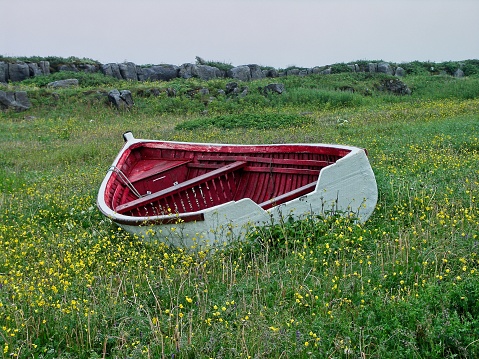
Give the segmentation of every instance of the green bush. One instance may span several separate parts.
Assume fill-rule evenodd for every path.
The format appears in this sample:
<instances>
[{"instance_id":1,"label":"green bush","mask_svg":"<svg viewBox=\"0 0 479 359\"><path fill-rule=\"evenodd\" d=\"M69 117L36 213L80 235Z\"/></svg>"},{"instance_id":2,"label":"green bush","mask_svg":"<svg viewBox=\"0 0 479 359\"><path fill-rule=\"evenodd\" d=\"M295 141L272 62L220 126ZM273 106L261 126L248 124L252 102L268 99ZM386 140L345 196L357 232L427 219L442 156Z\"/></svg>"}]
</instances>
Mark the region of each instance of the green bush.
<instances>
[{"instance_id":1,"label":"green bush","mask_svg":"<svg viewBox=\"0 0 479 359\"><path fill-rule=\"evenodd\" d=\"M210 127L217 127L223 129L245 128L264 129L269 129L290 127L299 126L311 122L311 118L305 116L275 113L265 113L261 114L253 113L243 113L241 114L223 115L205 118L200 118L186 121L176 126L176 130L193 130L204 129Z\"/></svg>"},{"instance_id":2,"label":"green bush","mask_svg":"<svg viewBox=\"0 0 479 359\"><path fill-rule=\"evenodd\" d=\"M74 78L79 80L79 85L82 87L92 87L99 86L112 85L117 84L121 80L99 73L89 73L79 72L61 71L49 75L43 76L38 76L24 80L21 84L30 85L34 85L40 87L44 87L49 83L55 81Z\"/></svg>"}]
</instances>

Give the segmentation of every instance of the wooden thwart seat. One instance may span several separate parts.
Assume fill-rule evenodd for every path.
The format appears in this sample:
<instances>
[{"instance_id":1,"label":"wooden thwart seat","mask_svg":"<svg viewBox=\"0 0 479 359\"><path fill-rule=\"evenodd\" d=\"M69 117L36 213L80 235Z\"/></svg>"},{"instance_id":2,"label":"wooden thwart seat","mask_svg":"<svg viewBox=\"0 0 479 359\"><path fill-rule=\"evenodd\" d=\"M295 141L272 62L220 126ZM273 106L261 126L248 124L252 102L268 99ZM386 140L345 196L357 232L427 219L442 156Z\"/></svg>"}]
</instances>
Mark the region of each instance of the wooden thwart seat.
<instances>
[{"instance_id":1,"label":"wooden thwart seat","mask_svg":"<svg viewBox=\"0 0 479 359\"><path fill-rule=\"evenodd\" d=\"M227 155L217 156L207 155L197 156L197 159L202 162L229 161L247 161L251 165L255 163L260 163L274 165L286 165L301 166L305 166L313 168L322 168L334 163L329 161L323 160L315 160L295 159L291 158L287 159L275 158L262 157L258 157L246 155Z\"/></svg>"},{"instance_id":2,"label":"wooden thwart seat","mask_svg":"<svg viewBox=\"0 0 479 359\"><path fill-rule=\"evenodd\" d=\"M187 164L191 162L191 159L174 159L176 160L166 159L163 160L159 159L154 159L156 160L142 161L142 166L138 166L138 169L136 169L135 173L130 174L129 180L133 183L143 180L149 177L156 176L168 171ZM154 165L149 164L153 163Z\"/></svg>"},{"instance_id":3,"label":"wooden thwart seat","mask_svg":"<svg viewBox=\"0 0 479 359\"><path fill-rule=\"evenodd\" d=\"M313 182L283 194L270 199L264 202L259 204L259 206L266 210L271 208L299 197L311 192L316 188L317 180Z\"/></svg>"},{"instance_id":4,"label":"wooden thwart seat","mask_svg":"<svg viewBox=\"0 0 479 359\"><path fill-rule=\"evenodd\" d=\"M218 177L245 167L247 163L246 161L237 161L232 163L186 181L140 198L130 201L115 208L115 212L122 214L142 206L146 206L159 200L164 197L171 196L216 178Z\"/></svg>"}]
</instances>

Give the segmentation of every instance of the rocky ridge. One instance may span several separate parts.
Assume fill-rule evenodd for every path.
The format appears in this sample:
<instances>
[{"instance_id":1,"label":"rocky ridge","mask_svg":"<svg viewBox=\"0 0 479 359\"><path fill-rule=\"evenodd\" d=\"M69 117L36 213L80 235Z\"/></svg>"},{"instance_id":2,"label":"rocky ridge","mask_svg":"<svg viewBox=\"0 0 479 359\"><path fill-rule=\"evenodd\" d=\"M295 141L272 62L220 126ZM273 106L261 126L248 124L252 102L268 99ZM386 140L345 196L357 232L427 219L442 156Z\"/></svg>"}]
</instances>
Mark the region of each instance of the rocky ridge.
<instances>
[{"instance_id":1,"label":"rocky ridge","mask_svg":"<svg viewBox=\"0 0 479 359\"><path fill-rule=\"evenodd\" d=\"M256 64L240 65L224 70L217 67L208 65L203 60L196 63L185 63L180 66L168 64L141 66L132 62L99 64L66 64L57 66L53 68L48 61L30 62L17 61L13 62L0 61L0 82L6 83L11 82L17 82L37 76L48 75L55 72L68 71L72 72L99 73L122 80L139 81L167 81L177 78L182 78L186 79L194 77L204 80L210 80L218 78L230 78L234 80L245 82L265 78L272 78L284 76L305 76L313 74L327 75L333 73L333 68L329 66L318 66L311 68L291 68L281 71L270 68L265 69ZM381 73L401 77L405 75L405 71L402 67L393 65L387 62L372 62L365 64L348 64L345 70L355 72ZM459 68L453 75L459 77L465 75Z\"/></svg>"}]
</instances>

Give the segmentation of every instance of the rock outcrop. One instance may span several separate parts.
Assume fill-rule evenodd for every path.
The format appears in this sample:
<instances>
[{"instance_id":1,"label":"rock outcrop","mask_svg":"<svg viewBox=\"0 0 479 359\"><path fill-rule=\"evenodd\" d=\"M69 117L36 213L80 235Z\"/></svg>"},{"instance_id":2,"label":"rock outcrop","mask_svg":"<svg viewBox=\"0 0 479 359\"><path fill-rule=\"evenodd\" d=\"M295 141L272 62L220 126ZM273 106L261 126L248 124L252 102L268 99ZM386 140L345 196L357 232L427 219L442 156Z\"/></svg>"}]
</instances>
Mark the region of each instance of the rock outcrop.
<instances>
[{"instance_id":1,"label":"rock outcrop","mask_svg":"<svg viewBox=\"0 0 479 359\"><path fill-rule=\"evenodd\" d=\"M394 79L386 79L376 86L376 87L379 91L383 91L392 93L398 95L410 95L411 91L406 84L405 84L400 80L396 78Z\"/></svg>"},{"instance_id":2,"label":"rock outcrop","mask_svg":"<svg viewBox=\"0 0 479 359\"><path fill-rule=\"evenodd\" d=\"M23 81L24 80L29 78L30 76L30 70L29 65L23 62L18 62L16 63L8 64L8 79L13 82Z\"/></svg>"},{"instance_id":3,"label":"rock outcrop","mask_svg":"<svg viewBox=\"0 0 479 359\"><path fill-rule=\"evenodd\" d=\"M179 73L179 67L174 65L170 65L164 64L166 65L158 65L149 67L139 68L138 77L138 81L168 81L178 77Z\"/></svg>"},{"instance_id":4,"label":"rock outcrop","mask_svg":"<svg viewBox=\"0 0 479 359\"><path fill-rule=\"evenodd\" d=\"M0 61L0 82L4 83L21 81L32 77L44 75L59 71L84 72L90 73L101 72L106 76L110 76L120 80L141 81L167 81L177 78L198 78L206 81L218 78L230 78L234 80L246 82L268 77L273 78L281 76L305 76L313 74L326 75L343 71L381 73L391 76L402 77L406 75L406 71L401 67L384 61L356 64L345 64L337 67L331 66L317 66L310 68L291 68L281 71L269 68L265 69L256 64L242 65L234 67L226 71L214 66L197 56L197 64L187 63L180 66L168 64L140 66L131 62L102 64L80 63L56 64L52 69L48 61L41 61L37 63L29 63L18 61L11 63L4 61ZM465 76L463 69L459 68L453 73L447 72L451 76L460 77Z\"/></svg>"},{"instance_id":5,"label":"rock outcrop","mask_svg":"<svg viewBox=\"0 0 479 359\"><path fill-rule=\"evenodd\" d=\"M100 66L100 70L104 75L113 77L118 79L122 79L121 74L119 67L120 66L116 63L108 63Z\"/></svg>"},{"instance_id":6,"label":"rock outcrop","mask_svg":"<svg viewBox=\"0 0 479 359\"><path fill-rule=\"evenodd\" d=\"M12 109L16 111L23 111L27 110L31 107L31 103L25 91L21 91L11 92L0 91L0 108L3 110Z\"/></svg>"},{"instance_id":7,"label":"rock outcrop","mask_svg":"<svg viewBox=\"0 0 479 359\"><path fill-rule=\"evenodd\" d=\"M112 90L108 93L108 98L109 102L113 104L117 109L122 110L126 110L131 108L134 104L134 102L132 96L131 91L127 90L124 90L120 91L116 89Z\"/></svg>"},{"instance_id":8,"label":"rock outcrop","mask_svg":"<svg viewBox=\"0 0 479 359\"><path fill-rule=\"evenodd\" d=\"M281 94L283 93L285 89L284 84L278 83L271 83L264 87L258 89L264 94L273 93Z\"/></svg>"},{"instance_id":9,"label":"rock outcrop","mask_svg":"<svg viewBox=\"0 0 479 359\"><path fill-rule=\"evenodd\" d=\"M0 83L6 83L8 78L8 64L4 62L0 62Z\"/></svg>"},{"instance_id":10,"label":"rock outcrop","mask_svg":"<svg viewBox=\"0 0 479 359\"><path fill-rule=\"evenodd\" d=\"M220 78L224 77L224 73L219 69L215 67L206 65L199 65L188 63L184 63L186 64L181 65L179 71L179 77L187 79L189 78L196 77L206 81L211 80L216 78Z\"/></svg>"},{"instance_id":11,"label":"rock outcrop","mask_svg":"<svg viewBox=\"0 0 479 359\"><path fill-rule=\"evenodd\" d=\"M138 80L138 76L137 67L134 63L130 62L126 62L128 63L123 63L118 65L119 70L121 78L127 80L136 81Z\"/></svg>"},{"instance_id":12,"label":"rock outcrop","mask_svg":"<svg viewBox=\"0 0 479 359\"><path fill-rule=\"evenodd\" d=\"M79 85L79 80L77 79L66 79L64 80L60 80L48 83L47 86L47 87L54 88L64 88L75 87Z\"/></svg>"}]
</instances>

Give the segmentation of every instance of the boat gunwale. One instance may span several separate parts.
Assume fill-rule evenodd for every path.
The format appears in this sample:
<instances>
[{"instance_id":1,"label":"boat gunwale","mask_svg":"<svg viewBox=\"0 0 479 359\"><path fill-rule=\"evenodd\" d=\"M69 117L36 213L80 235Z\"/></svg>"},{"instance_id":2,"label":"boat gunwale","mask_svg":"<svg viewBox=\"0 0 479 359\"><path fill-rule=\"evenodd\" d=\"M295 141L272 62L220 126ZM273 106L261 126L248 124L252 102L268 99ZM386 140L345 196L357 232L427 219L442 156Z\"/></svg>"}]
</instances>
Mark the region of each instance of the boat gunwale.
<instances>
[{"instance_id":1,"label":"boat gunwale","mask_svg":"<svg viewBox=\"0 0 479 359\"><path fill-rule=\"evenodd\" d=\"M335 162L323 168L334 166L335 164L348 158L361 151L367 151L359 147L345 145L314 143L259 144L248 145L236 144L201 143L138 139L129 133L125 135L125 143L113 162L112 166L116 166L123 159L127 158L132 151L140 147L169 149L178 150L178 149L199 152L200 147L203 153L216 153L225 152L225 149L232 150L240 149L244 151L250 151L254 149L253 153L261 154L265 148L269 152L274 152L279 150L288 148L293 149L301 149L305 152L310 153L307 149L317 149L312 153L322 154L332 154L327 150L347 151L347 153ZM198 211L182 213L175 213L163 215L145 216L134 216L119 214L106 203L105 199L106 195L105 191L113 173L108 171L102 182L99 190L97 202L98 207L103 214L114 221L119 224L129 225L172 224L182 222L203 221L205 212L213 211L222 206L234 201L227 202L208 208ZM308 195L316 192L320 181L318 180L314 189ZM276 207L272 206L268 209L262 209L267 213Z\"/></svg>"}]
</instances>

